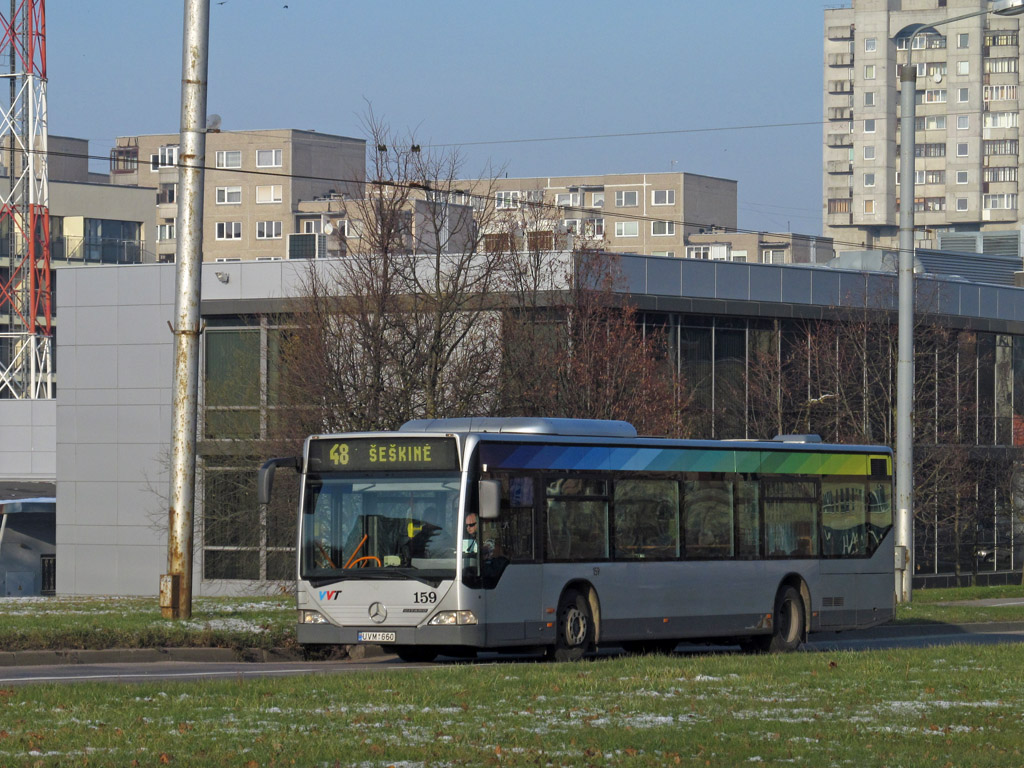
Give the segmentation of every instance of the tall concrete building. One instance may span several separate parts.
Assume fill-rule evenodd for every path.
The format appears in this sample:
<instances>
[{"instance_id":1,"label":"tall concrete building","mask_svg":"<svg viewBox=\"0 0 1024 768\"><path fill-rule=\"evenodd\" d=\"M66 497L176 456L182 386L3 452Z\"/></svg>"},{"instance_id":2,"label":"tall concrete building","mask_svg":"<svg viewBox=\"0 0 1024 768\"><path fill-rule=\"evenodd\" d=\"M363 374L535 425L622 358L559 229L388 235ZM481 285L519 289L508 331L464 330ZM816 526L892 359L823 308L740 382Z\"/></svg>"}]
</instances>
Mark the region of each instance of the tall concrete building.
<instances>
[{"instance_id":1,"label":"tall concrete building","mask_svg":"<svg viewBox=\"0 0 1024 768\"><path fill-rule=\"evenodd\" d=\"M889 249L898 247L899 189L899 69L910 55L917 68L914 199L918 246L937 247L938 234L1018 228L1022 222L1018 194L1021 159L1019 143L1020 18L984 14L927 29L909 43L918 26L987 9L989 0L853 0L849 8L825 10L824 73L823 234L835 240L836 251L863 249Z\"/></svg>"},{"instance_id":2,"label":"tall concrete building","mask_svg":"<svg viewBox=\"0 0 1024 768\"><path fill-rule=\"evenodd\" d=\"M202 249L204 261L232 261L317 256L324 239L315 232L300 230L299 202L335 196L360 198L365 174L365 144L364 140L310 131L288 130L208 131L206 145L207 166L204 194L205 222ZM119 137L111 152L110 179L112 184L153 188L155 192L156 220L155 250L159 261L173 261L176 244L178 133Z\"/></svg>"}]
</instances>

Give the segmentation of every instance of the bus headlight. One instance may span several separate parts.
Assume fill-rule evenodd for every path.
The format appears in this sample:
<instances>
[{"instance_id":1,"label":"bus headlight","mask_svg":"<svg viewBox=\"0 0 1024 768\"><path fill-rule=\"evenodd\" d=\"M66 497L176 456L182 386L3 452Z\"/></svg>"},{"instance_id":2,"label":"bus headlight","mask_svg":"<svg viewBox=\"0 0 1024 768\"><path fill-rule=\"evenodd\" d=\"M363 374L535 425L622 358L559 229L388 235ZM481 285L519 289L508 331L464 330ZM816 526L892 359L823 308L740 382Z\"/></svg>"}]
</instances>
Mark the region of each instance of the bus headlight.
<instances>
[{"instance_id":1,"label":"bus headlight","mask_svg":"<svg viewBox=\"0 0 1024 768\"><path fill-rule=\"evenodd\" d=\"M299 623L304 624L324 624L328 623L327 619L320 612L313 610L299 610Z\"/></svg>"},{"instance_id":2,"label":"bus headlight","mask_svg":"<svg viewBox=\"0 0 1024 768\"><path fill-rule=\"evenodd\" d=\"M429 625L433 626L448 625L476 625L478 621L474 613L468 610L460 611L444 611L440 612L430 619Z\"/></svg>"}]
</instances>

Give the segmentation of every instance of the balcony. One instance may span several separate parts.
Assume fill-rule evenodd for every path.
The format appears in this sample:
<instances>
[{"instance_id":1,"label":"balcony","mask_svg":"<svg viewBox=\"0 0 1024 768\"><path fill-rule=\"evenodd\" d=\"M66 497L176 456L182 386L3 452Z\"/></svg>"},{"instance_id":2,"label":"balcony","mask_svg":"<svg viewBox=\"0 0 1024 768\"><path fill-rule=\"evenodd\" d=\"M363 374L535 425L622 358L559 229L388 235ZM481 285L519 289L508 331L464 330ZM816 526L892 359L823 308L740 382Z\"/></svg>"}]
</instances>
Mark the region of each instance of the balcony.
<instances>
[{"instance_id":1,"label":"balcony","mask_svg":"<svg viewBox=\"0 0 1024 768\"><path fill-rule=\"evenodd\" d=\"M852 162L848 161L827 161L827 172L830 174L852 174Z\"/></svg>"},{"instance_id":2,"label":"balcony","mask_svg":"<svg viewBox=\"0 0 1024 768\"><path fill-rule=\"evenodd\" d=\"M838 41L847 40L852 40L854 36L854 30L853 25L837 25L833 26L830 26L827 31L827 36L829 40L834 40Z\"/></svg>"},{"instance_id":3,"label":"balcony","mask_svg":"<svg viewBox=\"0 0 1024 768\"><path fill-rule=\"evenodd\" d=\"M838 53L828 54L827 59L828 66L833 67L849 67L853 65L854 58L853 54L848 52L844 53Z\"/></svg>"},{"instance_id":4,"label":"balcony","mask_svg":"<svg viewBox=\"0 0 1024 768\"><path fill-rule=\"evenodd\" d=\"M144 244L139 241L120 240L100 238L58 237L51 240L51 264L56 267L65 264L128 264L151 263L156 260L154 255L144 249Z\"/></svg>"},{"instance_id":5,"label":"balcony","mask_svg":"<svg viewBox=\"0 0 1024 768\"><path fill-rule=\"evenodd\" d=\"M843 80L833 80L828 82L828 88L830 93L835 94L849 94L853 92L853 80L845 79Z\"/></svg>"},{"instance_id":6,"label":"balcony","mask_svg":"<svg viewBox=\"0 0 1024 768\"><path fill-rule=\"evenodd\" d=\"M833 148L852 147L853 139L851 135L847 133L848 134L828 134L827 141L827 145Z\"/></svg>"},{"instance_id":7,"label":"balcony","mask_svg":"<svg viewBox=\"0 0 1024 768\"><path fill-rule=\"evenodd\" d=\"M853 110L849 107L830 107L828 110L828 116L830 120L851 120L853 117Z\"/></svg>"}]
</instances>

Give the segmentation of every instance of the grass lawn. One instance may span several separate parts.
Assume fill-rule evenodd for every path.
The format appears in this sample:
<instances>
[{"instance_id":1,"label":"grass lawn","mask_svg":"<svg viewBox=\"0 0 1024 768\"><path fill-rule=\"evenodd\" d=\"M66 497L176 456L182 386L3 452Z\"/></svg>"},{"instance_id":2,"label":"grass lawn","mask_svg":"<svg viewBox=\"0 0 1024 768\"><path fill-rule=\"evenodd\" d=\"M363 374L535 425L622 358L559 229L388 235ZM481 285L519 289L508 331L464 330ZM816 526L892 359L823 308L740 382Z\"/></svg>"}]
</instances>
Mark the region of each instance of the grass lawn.
<instances>
[{"instance_id":1,"label":"grass lawn","mask_svg":"<svg viewBox=\"0 0 1024 768\"><path fill-rule=\"evenodd\" d=\"M751 656L733 654L657 657L616 657L570 664L509 663L486 665L450 665L420 669L401 666L314 677L198 683L93 684L19 687L0 691L0 766L70 765L359 766L366 768L437 766L706 766L773 765L848 766L1003 766L1024 764L1024 683L1019 646L956 646L934 649Z\"/></svg>"}]
</instances>

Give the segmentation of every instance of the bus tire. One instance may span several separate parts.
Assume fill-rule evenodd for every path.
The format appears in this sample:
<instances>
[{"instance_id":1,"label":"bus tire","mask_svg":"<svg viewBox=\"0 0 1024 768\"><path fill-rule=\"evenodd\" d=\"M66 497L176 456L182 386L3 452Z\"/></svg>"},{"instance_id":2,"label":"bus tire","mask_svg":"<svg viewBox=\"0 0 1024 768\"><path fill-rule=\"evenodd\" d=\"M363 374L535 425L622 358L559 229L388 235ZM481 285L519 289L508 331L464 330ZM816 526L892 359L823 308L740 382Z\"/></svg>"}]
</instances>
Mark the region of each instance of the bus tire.
<instances>
[{"instance_id":1,"label":"bus tire","mask_svg":"<svg viewBox=\"0 0 1024 768\"><path fill-rule=\"evenodd\" d=\"M802 645L805 620L805 607L799 591L791 586L784 586L779 592L776 599L773 617L773 627L772 634L766 637L766 651L773 653L791 652L797 650Z\"/></svg>"},{"instance_id":2,"label":"bus tire","mask_svg":"<svg viewBox=\"0 0 1024 768\"><path fill-rule=\"evenodd\" d=\"M435 648L428 646L397 646L393 649L396 654L402 661L410 663L426 663L431 662L437 657L438 652Z\"/></svg>"},{"instance_id":3,"label":"bus tire","mask_svg":"<svg viewBox=\"0 0 1024 768\"><path fill-rule=\"evenodd\" d=\"M563 595L559 603L557 614L556 641L551 653L551 658L555 661L577 661L592 647L595 634L593 620L587 599L578 591L568 590Z\"/></svg>"}]
</instances>

